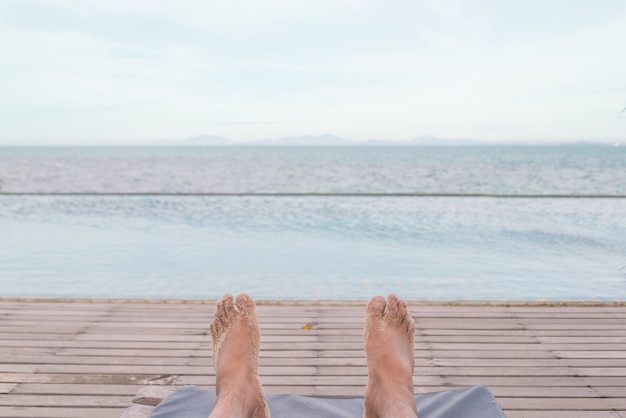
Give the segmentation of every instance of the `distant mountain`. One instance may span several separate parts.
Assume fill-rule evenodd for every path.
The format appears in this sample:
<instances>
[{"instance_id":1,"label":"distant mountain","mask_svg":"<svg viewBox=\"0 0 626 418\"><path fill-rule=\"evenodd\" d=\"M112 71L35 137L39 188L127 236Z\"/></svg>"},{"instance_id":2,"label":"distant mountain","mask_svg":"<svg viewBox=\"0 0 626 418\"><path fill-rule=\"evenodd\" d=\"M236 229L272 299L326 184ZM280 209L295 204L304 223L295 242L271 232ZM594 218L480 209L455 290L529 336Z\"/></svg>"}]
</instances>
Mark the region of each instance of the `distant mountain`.
<instances>
[{"instance_id":1,"label":"distant mountain","mask_svg":"<svg viewBox=\"0 0 626 418\"><path fill-rule=\"evenodd\" d=\"M606 147L619 146L622 144L615 142L616 143L594 142L579 141L577 142L561 142L557 144L558 146L579 147Z\"/></svg>"},{"instance_id":2,"label":"distant mountain","mask_svg":"<svg viewBox=\"0 0 626 418\"><path fill-rule=\"evenodd\" d=\"M457 146L480 145L484 145L484 143L475 140L465 139L450 139L442 138L434 136L427 135L423 135L409 141L407 145L428 146Z\"/></svg>"},{"instance_id":3,"label":"distant mountain","mask_svg":"<svg viewBox=\"0 0 626 418\"><path fill-rule=\"evenodd\" d=\"M310 135L286 137L242 142L215 135L204 134L179 140L156 140L146 144L153 146L188 146L192 147L211 146L368 146L372 147L383 146L457 146L498 145L502 146L511 145L532 145L539 146L543 145L556 146L619 146L619 143L585 142L568 142L540 143L532 144L520 142L516 143L492 142L484 142L468 139L451 139L427 135L423 135L410 140L387 140L381 139L359 140L350 140L327 133L319 135Z\"/></svg>"},{"instance_id":4,"label":"distant mountain","mask_svg":"<svg viewBox=\"0 0 626 418\"><path fill-rule=\"evenodd\" d=\"M197 135L199 136L190 137L185 139L179 140L161 140L153 141L150 145L169 146L226 146L235 144L235 142L229 139L220 136L210 135Z\"/></svg>"},{"instance_id":5,"label":"distant mountain","mask_svg":"<svg viewBox=\"0 0 626 418\"><path fill-rule=\"evenodd\" d=\"M352 141L329 134L324 134L320 135L314 135L291 137L286 137L275 139L264 139L253 144L260 145L291 146L333 146L352 145L359 144L355 141Z\"/></svg>"}]
</instances>

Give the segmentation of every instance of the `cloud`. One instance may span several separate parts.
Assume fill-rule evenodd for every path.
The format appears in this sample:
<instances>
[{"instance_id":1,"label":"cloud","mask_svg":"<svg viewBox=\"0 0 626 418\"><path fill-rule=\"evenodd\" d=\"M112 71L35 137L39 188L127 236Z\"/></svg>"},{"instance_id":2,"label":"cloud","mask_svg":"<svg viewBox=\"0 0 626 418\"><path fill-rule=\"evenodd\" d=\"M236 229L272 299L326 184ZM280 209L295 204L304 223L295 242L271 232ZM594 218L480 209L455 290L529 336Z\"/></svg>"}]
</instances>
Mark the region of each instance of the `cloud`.
<instances>
[{"instance_id":1,"label":"cloud","mask_svg":"<svg viewBox=\"0 0 626 418\"><path fill-rule=\"evenodd\" d=\"M626 34L626 15L622 3L604 2L589 12L573 0L566 12L562 3L525 2L523 7L489 0L447 1L286 1L252 2L73 0L5 0L0 7L0 139L72 138L76 141L104 140L108 137L143 139L192 136L203 132L244 139L295 135L326 131L346 137L404 139L427 133L441 136L491 138L506 132L511 138L612 137L623 135L623 120L614 117L626 94L626 57L619 53ZM559 21L559 13L571 16L566 22ZM610 114L613 122L605 123L604 114Z\"/></svg>"},{"instance_id":2,"label":"cloud","mask_svg":"<svg viewBox=\"0 0 626 418\"><path fill-rule=\"evenodd\" d=\"M261 1L243 0L221 1L183 0L176 2L165 0L135 0L131 1L121 0L47 0L45 4L64 9L86 18L93 18L100 14L110 14L120 16L130 16L174 22L182 27L188 27L204 33L218 33L237 37L249 35L259 31L272 29L284 22L316 18L338 14L351 13L360 2L352 0L337 1L329 0L303 0L295 2L288 0L269 0Z\"/></svg>"}]
</instances>

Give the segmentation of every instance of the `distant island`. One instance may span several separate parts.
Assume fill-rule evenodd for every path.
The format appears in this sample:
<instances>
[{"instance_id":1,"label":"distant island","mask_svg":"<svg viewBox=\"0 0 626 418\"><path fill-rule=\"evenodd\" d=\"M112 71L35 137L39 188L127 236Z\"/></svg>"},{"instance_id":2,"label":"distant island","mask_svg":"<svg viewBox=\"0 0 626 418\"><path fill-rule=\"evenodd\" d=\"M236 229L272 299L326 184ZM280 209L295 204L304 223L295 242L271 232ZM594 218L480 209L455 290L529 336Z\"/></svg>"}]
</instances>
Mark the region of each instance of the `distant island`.
<instances>
[{"instance_id":1,"label":"distant island","mask_svg":"<svg viewBox=\"0 0 626 418\"><path fill-rule=\"evenodd\" d=\"M200 135L180 140L159 140L153 141L148 145L167 146L224 146L233 145L237 143L226 138L220 136L210 135Z\"/></svg>"},{"instance_id":2,"label":"distant island","mask_svg":"<svg viewBox=\"0 0 626 418\"><path fill-rule=\"evenodd\" d=\"M444 138L428 135L424 135L405 141L377 139L365 140L351 140L327 133L319 135L308 135L249 141L235 141L218 135L200 135L178 140L157 140L144 144L150 146L188 146L192 147L205 146L310 146L438 146L538 146L542 145L549 146L620 146L620 143L585 142L526 143L488 142L470 139L456 139Z\"/></svg>"},{"instance_id":3,"label":"distant island","mask_svg":"<svg viewBox=\"0 0 626 418\"><path fill-rule=\"evenodd\" d=\"M271 139L263 139L251 141L235 141L221 136L211 135L200 135L178 140L158 140L152 141L145 145L158 146L458 146L481 145L493 145L481 141L465 139L450 139L431 136L421 136L405 141L376 139L366 140L351 140L327 133L319 135L309 135L286 137Z\"/></svg>"}]
</instances>

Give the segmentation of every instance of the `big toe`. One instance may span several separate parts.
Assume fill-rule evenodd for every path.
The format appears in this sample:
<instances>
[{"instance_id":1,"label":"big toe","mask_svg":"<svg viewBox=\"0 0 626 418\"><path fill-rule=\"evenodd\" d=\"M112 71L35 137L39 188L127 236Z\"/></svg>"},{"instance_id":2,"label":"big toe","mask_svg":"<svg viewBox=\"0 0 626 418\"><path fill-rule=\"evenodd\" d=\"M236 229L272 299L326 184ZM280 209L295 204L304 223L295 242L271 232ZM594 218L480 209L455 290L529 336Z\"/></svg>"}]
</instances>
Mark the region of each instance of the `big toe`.
<instances>
[{"instance_id":1,"label":"big toe","mask_svg":"<svg viewBox=\"0 0 626 418\"><path fill-rule=\"evenodd\" d=\"M245 313L254 313L255 309L255 303L253 299L249 296L246 294L239 294L236 299L236 305L240 312Z\"/></svg>"},{"instance_id":2,"label":"big toe","mask_svg":"<svg viewBox=\"0 0 626 418\"><path fill-rule=\"evenodd\" d=\"M385 311L386 305L386 301L384 297L380 296L374 296L368 303L366 307L366 314L369 320L373 320L378 319L378 320L382 319Z\"/></svg>"}]
</instances>

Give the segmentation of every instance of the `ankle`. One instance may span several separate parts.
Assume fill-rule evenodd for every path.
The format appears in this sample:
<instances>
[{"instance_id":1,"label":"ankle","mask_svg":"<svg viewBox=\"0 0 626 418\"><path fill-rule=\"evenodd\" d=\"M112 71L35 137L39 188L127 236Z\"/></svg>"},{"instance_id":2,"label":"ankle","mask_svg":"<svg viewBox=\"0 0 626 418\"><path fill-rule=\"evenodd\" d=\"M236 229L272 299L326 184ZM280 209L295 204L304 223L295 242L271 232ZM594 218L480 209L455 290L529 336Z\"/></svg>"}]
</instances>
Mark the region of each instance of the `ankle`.
<instances>
[{"instance_id":1,"label":"ankle","mask_svg":"<svg viewBox=\"0 0 626 418\"><path fill-rule=\"evenodd\" d=\"M405 393L388 393L385 395L369 397L365 399L365 409L363 417L366 418L417 418L417 407L413 395L407 392Z\"/></svg>"},{"instance_id":2,"label":"ankle","mask_svg":"<svg viewBox=\"0 0 626 418\"><path fill-rule=\"evenodd\" d=\"M238 382L221 385L217 394L217 399L213 416L219 417L223 416L234 417L265 417L266 400L260 386L255 382ZM225 415L218 413L220 411L229 411L229 414Z\"/></svg>"},{"instance_id":3,"label":"ankle","mask_svg":"<svg viewBox=\"0 0 626 418\"><path fill-rule=\"evenodd\" d=\"M403 379L391 379L381 380L370 377L367 384L364 400L365 402L365 418L406 417L416 417L417 411L412 388L412 378L410 385Z\"/></svg>"},{"instance_id":4,"label":"ankle","mask_svg":"<svg viewBox=\"0 0 626 418\"><path fill-rule=\"evenodd\" d=\"M412 394L413 390L413 365L409 362L405 362L399 357L395 357L390 358L380 358L377 364L368 368L368 386L377 386L383 391L389 388L393 391L401 389L406 390Z\"/></svg>"}]
</instances>

